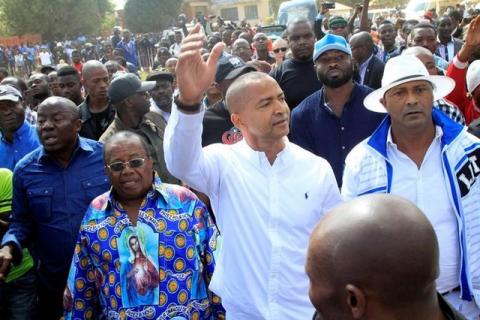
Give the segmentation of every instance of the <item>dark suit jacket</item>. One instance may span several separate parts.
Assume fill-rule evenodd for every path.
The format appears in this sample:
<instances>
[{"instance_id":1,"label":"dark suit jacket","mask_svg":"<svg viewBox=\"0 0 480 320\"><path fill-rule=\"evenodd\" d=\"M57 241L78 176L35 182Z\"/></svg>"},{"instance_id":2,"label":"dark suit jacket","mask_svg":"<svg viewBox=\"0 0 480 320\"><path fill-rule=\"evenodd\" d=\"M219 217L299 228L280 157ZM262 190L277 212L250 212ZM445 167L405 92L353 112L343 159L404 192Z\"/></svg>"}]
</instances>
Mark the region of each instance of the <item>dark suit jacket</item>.
<instances>
[{"instance_id":1,"label":"dark suit jacket","mask_svg":"<svg viewBox=\"0 0 480 320\"><path fill-rule=\"evenodd\" d=\"M363 85L365 85L373 89L377 89L381 87L381 81L383 76L384 68L385 64L379 59L377 57L373 56L368 65L365 74Z\"/></svg>"},{"instance_id":2,"label":"dark suit jacket","mask_svg":"<svg viewBox=\"0 0 480 320\"><path fill-rule=\"evenodd\" d=\"M464 42L460 39L456 38L451 38L453 39L454 49L454 55L456 55L460 50L463 45ZM440 51L440 50L439 46L442 44L438 43L438 47L435 53L438 56L443 57ZM452 59L452 57L448 57L451 59Z\"/></svg>"}]
</instances>

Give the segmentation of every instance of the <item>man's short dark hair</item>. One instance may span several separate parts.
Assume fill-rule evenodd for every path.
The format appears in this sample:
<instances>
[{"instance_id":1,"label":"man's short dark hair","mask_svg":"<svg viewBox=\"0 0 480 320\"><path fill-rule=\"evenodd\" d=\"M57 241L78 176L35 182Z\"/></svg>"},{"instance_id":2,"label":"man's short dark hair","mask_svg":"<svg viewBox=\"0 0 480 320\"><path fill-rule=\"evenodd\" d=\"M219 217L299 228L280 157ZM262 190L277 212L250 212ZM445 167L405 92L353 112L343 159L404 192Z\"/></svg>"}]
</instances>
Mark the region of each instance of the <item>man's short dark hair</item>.
<instances>
[{"instance_id":1,"label":"man's short dark hair","mask_svg":"<svg viewBox=\"0 0 480 320\"><path fill-rule=\"evenodd\" d=\"M437 33L436 28L431 23L427 22L420 22L413 26L412 31L413 32L418 29L423 29L428 28L433 30L436 36Z\"/></svg>"},{"instance_id":2,"label":"man's short dark hair","mask_svg":"<svg viewBox=\"0 0 480 320\"><path fill-rule=\"evenodd\" d=\"M57 77L69 76L71 75L76 76L80 81L80 75L77 70L77 69L72 66L69 65L65 66L64 66L57 70Z\"/></svg>"}]
</instances>

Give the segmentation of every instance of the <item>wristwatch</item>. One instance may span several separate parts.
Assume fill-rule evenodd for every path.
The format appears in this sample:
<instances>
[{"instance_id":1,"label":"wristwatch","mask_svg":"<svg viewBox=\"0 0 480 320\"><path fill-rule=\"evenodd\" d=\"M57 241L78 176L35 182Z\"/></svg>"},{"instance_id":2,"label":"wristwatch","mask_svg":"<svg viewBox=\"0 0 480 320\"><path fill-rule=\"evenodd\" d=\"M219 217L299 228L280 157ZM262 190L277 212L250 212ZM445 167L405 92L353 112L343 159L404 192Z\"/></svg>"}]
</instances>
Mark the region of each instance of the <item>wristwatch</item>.
<instances>
[{"instance_id":1,"label":"wristwatch","mask_svg":"<svg viewBox=\"0 0 480 320\"><path fill-rule=\"evenodd\" d=\"M186 105L184 104L179 101L179 94L176 94L174 97L174 102L179 110L187 112L196 112L200 111L202 105L203 104L199 103L192 105Z\"/></svg>"}]
</instances>

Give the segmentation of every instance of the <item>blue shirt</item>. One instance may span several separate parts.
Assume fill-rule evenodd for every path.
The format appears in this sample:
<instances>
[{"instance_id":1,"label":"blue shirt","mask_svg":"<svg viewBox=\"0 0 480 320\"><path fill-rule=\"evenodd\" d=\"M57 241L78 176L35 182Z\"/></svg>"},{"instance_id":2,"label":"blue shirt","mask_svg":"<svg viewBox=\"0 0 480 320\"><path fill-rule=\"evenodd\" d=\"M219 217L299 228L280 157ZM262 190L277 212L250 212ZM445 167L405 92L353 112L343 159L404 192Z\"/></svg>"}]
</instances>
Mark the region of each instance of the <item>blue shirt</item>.
<instances>
[{"instance_id":1,"label":"blue shirt","mask_svg":"<svg viewBox=\"0 0 480 320\"><path fill-rule=\"evenodd\" d=\"M365 86L355 83L350 98L345 104L340 118L336 116L333 112L326 104L324 98L324 87L308 97L304 100L293 110L291 123L292 133L292 142L326 159L331 165L335 175L338 185L341 186L342 177L345 159L348 154L353 147L364 139L371 135L385 116L385 114L372 112L366 109L363 104L364 98L373 90Z\"/></svg>"},{"instance_id":2,"label":"blue shirt","mask_svg":"<svg viewBox=\"0 0 480 320\"><path fill-rule=\"evenodd\" d=\"M131 63L136 67L138 66L136 49L136 45L134 40L131 40L127 43L125 43L123 39L117 44L116 48L120 48L124 50L125 52L125 57L126 61Z\"/></svg>"},{"instance_id":3,"label":"blue shirt","mask_svg":"<svg viewBox=\"0 0 480 320\"><path fill-rule=\"evenodd\" d=\"M77 146L67 167L63 167L41 147L23 158L17 165L14 172L13 185L13 197L11 221L9 228L2 242L2 246L9 242L16 245L13 256L15 264L21 260L21 249L25 247L31 248L37 267L40 280L55 289L60 291L64 287L70 264L81 220L92 199L108 190L110 184L104 173L102 146L99 142L82 138L78 139Z\"/></svg>"},{"instance_id":4,"label":"blue shirt","mask_svg":"<svg viewBox=\"0 0 480 320\"><path fill-rule=\"evenodd\" d=\"M214 271L218 232L202 202L188 189L176 185L162 184L158 178L140 207L136 225L132 224L127 214L115 197L115 192L107 192L93 200L81 224L78 238L64 296L66 303L65 319L81 319L102 318L96 311L100 310L103 316L110 319L221 319L224 314L219 299L207 290L210 279Z\"/></svg>"},{"instance_id":5,"label":"blue shirt","mask_svg":"<svg viewBox=\"0 0 480 320\"><path fill-rule=\"evenodd\" d=\"M7 168L12 171L14 170L15 166L19 160L23 158L24 156L40 146L38 135L35 126L25 121L15 132L13 138L13 143L10 143L5 140L3 135L0 131L0 168Z\"/></svg>"}]
</instances>

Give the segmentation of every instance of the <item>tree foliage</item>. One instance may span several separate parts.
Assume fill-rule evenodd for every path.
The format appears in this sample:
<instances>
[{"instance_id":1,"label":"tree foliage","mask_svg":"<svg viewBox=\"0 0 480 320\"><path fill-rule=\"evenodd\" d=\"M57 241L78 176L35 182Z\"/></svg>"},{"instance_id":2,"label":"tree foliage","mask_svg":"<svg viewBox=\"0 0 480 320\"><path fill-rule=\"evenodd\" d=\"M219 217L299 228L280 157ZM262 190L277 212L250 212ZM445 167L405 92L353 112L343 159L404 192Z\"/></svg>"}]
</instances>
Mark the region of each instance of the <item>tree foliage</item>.
<instances>
[{"instance_id":1,"label":"tree foliage","mask_svg":"<svg viewBox=\"0 0 480 320\"><path fill-rule=\"evenodd\" d=\"M27 33L40 33L46 39L60 38L74 36L81 34L87 35L99 32L103 21L107 13L111 12L113 7L110 0L37 0L33 1L29 0L0 0L0 17L8 33L14 35L21 35Z\"/></svg>"},{"instance_id":2,"label":"tree foliage","mask_svg":"<svg viewBox=\"0 0 480 320\"><path fill-rule=\"evenodd\" d=\"M178 0L127 0L124 8L125 20L127 27L132 31L137 33L150 32L158 32L168 27L174 23L182 5L182 1Z\"/></svg>"}]
</instances>

